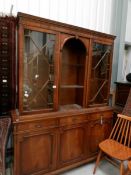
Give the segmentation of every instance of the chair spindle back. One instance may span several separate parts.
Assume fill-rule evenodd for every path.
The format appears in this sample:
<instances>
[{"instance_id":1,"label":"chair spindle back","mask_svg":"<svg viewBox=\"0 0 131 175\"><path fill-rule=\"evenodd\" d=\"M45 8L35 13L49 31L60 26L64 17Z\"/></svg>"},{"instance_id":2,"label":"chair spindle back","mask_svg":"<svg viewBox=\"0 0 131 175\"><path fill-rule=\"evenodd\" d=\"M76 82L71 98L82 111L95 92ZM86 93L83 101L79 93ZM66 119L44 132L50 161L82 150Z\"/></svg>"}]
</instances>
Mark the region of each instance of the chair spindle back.
<instances>
[{"instance_id":1,"label":"chair spindle back","mask_svg":"<svg viewBox=\"0 0 131 175\"><path fill-rule=\"evenodd\" d=\"M110 135L109 139L111 139L115 140L120 143L124 145L124 146L131 147L131 117L126 116L121 114L118 114L118 117L113 129Z\"/></svg>"}]
</instances>

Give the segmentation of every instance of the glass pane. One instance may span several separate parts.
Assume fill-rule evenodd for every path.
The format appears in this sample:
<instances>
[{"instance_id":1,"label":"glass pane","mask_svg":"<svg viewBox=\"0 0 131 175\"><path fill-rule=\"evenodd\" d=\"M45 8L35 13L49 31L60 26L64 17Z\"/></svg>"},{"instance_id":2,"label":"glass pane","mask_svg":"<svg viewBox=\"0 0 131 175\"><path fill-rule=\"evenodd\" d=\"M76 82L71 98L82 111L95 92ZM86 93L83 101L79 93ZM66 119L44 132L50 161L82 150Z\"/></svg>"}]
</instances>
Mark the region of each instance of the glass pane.
<instances>
[{"instance_id":1,"label":"glass pane","mask_svg":"<svg viewBox=\"0 0 131 175\"><path fill-rule=\"evenodd\" d=\"M39 32L34 31L26 29L24 31L24 60L23 91L23 107L25 111L35 110L48 108L52 108L53 106L53 97L54 71L54 52L55 36L56 35Z\"/></svg>"},{"instance_id":2,"label":"glass pane","mask_svg":"<svg viewBox=\"0 0 131 175\"><path fill-rule=\"evenodd\" d=\"M91 76L90 83L91 87L90 100L90 105L94 105L104 103L106 104L108 101L108 94L109 80L110 66L110 62L111 46L110 46L103 44L97 43L93 43L93 50L91 72Z\"/></svg>"},{"instance_id":3,"label":"glass pane","mask_svg":"<svg viewBox=\"0 0 131 175\"><path fill-rule=\"evenodd\" d=\"M82 107L83 103L84 82L85 67L86 55L86 49L83 43L78 39L72 38L74 39L69 39L64 45L62 50L61 67L61 73L60 92L60 100L61 109L78 109Z\"/></svg>"}]
</instances>

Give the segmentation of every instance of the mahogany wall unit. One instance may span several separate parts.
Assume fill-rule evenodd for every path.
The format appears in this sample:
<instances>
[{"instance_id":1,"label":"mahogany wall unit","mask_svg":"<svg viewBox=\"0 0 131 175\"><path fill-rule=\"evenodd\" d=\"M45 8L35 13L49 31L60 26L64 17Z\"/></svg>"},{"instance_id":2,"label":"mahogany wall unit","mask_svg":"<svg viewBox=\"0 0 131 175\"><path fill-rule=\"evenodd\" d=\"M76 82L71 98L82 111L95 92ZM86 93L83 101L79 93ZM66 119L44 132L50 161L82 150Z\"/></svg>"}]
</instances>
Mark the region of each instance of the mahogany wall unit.
<instances>
[{"instance_id":1,"label":"mahogany wall unit","mask_svg":"<svg viewBox=\"0 0 131 175\"><path fill-rule=\"evenodd\" d=\"M114 36L82 28L61 23L21 13L18 13L18 72L18 109L12 111L12 117L14 129L14 175L29 175L58 174L61 172L93 160L96 156L99 142L108 137L112 126L112 108L108 106L111 74L113 46L114 40Z\"/></svg>"}]
</instances>

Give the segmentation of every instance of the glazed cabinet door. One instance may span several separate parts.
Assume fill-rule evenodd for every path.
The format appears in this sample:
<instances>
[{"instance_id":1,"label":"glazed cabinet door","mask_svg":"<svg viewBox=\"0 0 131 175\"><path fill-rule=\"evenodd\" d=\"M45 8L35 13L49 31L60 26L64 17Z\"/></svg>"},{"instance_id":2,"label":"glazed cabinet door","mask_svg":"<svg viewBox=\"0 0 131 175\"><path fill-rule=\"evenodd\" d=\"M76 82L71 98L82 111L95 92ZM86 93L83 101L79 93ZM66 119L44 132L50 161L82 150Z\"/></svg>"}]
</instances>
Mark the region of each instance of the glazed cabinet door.
<instances>
[{"instance_id":1,"label":"glazed cabinet door","mask_svg":"<svg viewBox=\"0 0 131 175\"><path fill-rule=\"evenodd\" d=\"M36 174L41 175L52 170L55 166L55 162L56 148L56 135L54 130L46 132L41 131L40 133L25 134L21 136L17 136L17 141L15 151L15 163L14 168L15 166L14 173L16 175L31 175L33 174L38 175Z\"/></svg>"},{"instance_id":2,"label":"glazed cabinet door","mask_svg":"<svg viewBox=\"0 0 131 175\"><path fill-rule=\"evenodd\" d=\"M88 98L89 96L88 102L88 106L93 107L98 106L107 105L109 101L110 80L111 76L112 50L112 45L108 43L102 43L99 41L93 41L92 44L92 55L90 65L90 76L89 83Z\"/></svg>"},{"instance_id":3,"label":"glazed cabinet door","mask_svg":"<svg viewBox=\"0 0 131 175\"><path fill-rule=\"evenodd\" d=\"M58 67L57 69L58 64L56 63L56 59L58 56L58 51L57 53L58 47L58 34L55 32L48 30L38 28L32 29L32 27L25 28L22 26L20 26L19 31L19 86L19 108L20 112L27 113L37 111L51 111L57 108L57 89L58 91L57 81L58 77L57 73Z\"/></svg>"},{"instance_id":4,"label":"glazed cabinet door","mask_svg":"<svg viewBox=\"0 0 131 175\"><path fill-rule=\"evenodd\" d=\"M89 155L91 156L95 155L98 151L98 146L100 142L108 138L111 132L112 126L112 119L104 119L100 118L100 119L92 121L91 120L88 124L88 147Z\"/></svg>"},{"instance_id":5,"label":"glazed cabinet door","mask_svg":"<svg viewBox=\"0 0 131 175\"><path fill-rule=\"evenodd\" d=\"M86 154L86 148L87 150L86 141L87 141L86 136L86 125L82 124L79 125L69 126L61 128L60 135L59 147L58 158L59 159L58 164L59 167L63 167L63 166L72 164L81 160L85 158Z\"/></svg>"}]
</instances>

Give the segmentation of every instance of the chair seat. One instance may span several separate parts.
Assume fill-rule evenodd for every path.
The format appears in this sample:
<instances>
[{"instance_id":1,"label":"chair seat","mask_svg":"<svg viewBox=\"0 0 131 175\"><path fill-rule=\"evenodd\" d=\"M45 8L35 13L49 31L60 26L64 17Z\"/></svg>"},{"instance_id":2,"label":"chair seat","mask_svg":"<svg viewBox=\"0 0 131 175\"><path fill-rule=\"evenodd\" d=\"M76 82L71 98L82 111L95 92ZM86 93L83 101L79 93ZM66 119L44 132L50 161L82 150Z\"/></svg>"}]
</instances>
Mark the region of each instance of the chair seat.
<instances>
[{"instance_id":1,"label":"chair seat","mask_svg":"<svg viewBox=\"0 0 131 175\"><path fill-rule=\"evenodd\" d=\"M127 160L130 158L131 158L131 148L127 148L129 147L123 145L116 141L111 139L106 139L106 140L100 143L99 146L102 151L108 155L114 158L118 159L122 161Z\"/></svg>"}]
</instances>

